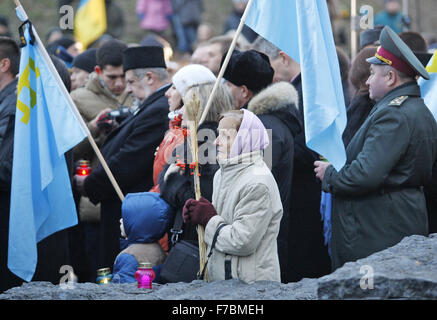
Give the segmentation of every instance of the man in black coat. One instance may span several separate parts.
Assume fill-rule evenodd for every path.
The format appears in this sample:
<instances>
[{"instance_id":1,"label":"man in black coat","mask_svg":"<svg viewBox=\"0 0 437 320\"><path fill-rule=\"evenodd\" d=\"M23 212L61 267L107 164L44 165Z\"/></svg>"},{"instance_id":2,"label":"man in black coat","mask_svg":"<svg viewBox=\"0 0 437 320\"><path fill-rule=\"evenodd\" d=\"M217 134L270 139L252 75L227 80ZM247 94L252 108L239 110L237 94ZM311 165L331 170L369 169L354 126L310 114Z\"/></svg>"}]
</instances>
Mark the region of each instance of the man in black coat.
<instances>
[{"instance_id":1,"label":"man in black coat","mask_svg":"<svg viewBox=\"0 0 437 320\"><path fill-rule=\"evenodd\" d=\"M21 280L8 270L7 263L7 258L9 226L10 197L11 187L13 144L14 138L15 116L17 93L16 89L18 80L14 78L18 74L19 68L20 52L18 47L14 40L6 37L0 37L0 135L0 292L21 284Z\"/></svg>"},{"instance_id":2,"label":"man in black coat","mask_svg":"<svg viewBox=\"0 0 437 320\"><path fill-rule=\"evenodd\" d=\"M320 212L321 186L320 182L314 177L313 166L314 161L319 160L319 155L306 146L304 122L304 111L300 65L288 55L266 39L260 37L254 42L253 48L266 54L270 59L271 65L275 72L273 82L287 81L291 83L298 93L299 119L302 125L302 129L294 138L294 148L293 173L291 183L292 189L290 199L290 218L288 243L289 253L289 260L288 281L296 282L304 278L316 278L330 273L330 259L327 246L324 245L323 230L323 225Z\"/></svg>"},{"instance_id":3,"label":"man in black coat","mask_svg":"<svg viewBox=\"0 0 437 320\"><path fill-rule=\"evenodd\" d=\"M110 169L124 194L149 190L153 185L153 170L154 154L168 127L168 116L169 107L167 99L164 95L170 85L164 59L163 49L159 47L135 47L126 49L123 53L123 68L126 73L127 90L143 102L135 111L116 128L110 132L102 148L102 153ZM100 164L88 177L75 176L77 188L94 203L101 203L101 239L100 267L107 267L112 265L120 249L119 242L120 235L119 222L121 215L121 202L102 166Z\"/></svg>"},{"instance_id":4,"label":"man in black coat","mask_svg":"<svg viewBox=\"0 0 437 320\"><path fill-rule=\"evenodd\" d=\"M278 237L278 253L280 261L281 275L281 281L286 283L291 281L292 262L289 258L291 254L289 243L290 229L290 211L291 201L294 151L295 137L301 130L301 125L298 108L298 95L296 90L290 83L284 82L278 82L259 92L248 104L248 109L258 116L266 128L271 130L272 134L271 139L271 145L264 151L268 154L271 147L271 171L276 180L280 192L283 209L283 215L281 222L280 231Z\"/></svg>"},{"instance_id":5,"label":"man in black coat","mask_svg":"<svg viewBox=\"0 0 437 320\"><path fill-rule=\"evenodd\" d=\"M293 185L297 187L293 189L291 200L291 211L290 244L293 253L291 257L293 272L294 276L292 281L299 281L303 278L317 278L325 275L331 272L331 263L328 251L328 247L324 245L323 230L323 223L321 219L320 207L321 195L321 184L314 176L311 163L319 159L319 155L315 152L306 146L304 124L303 129L296 137L295 142L295 149ZM291 82L295 87L299 94L301 101L299 105L302 124L304 121L304 114L303 109L301 73Z\"/></svg>"}]
</instances>

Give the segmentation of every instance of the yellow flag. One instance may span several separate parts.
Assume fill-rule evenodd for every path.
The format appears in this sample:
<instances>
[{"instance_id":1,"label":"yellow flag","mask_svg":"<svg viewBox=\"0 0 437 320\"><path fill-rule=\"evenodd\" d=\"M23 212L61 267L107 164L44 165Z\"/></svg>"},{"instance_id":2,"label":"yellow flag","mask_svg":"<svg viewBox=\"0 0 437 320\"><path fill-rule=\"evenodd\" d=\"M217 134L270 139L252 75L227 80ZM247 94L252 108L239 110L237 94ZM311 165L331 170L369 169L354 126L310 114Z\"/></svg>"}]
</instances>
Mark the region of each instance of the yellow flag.
<instances>
[{"instance_id":1,"label":"yellow flag","mask_svg":"<svg viewBox=\"0 0 437 320\"><path fill-rule=\"evenodd\" d=\"M428 71L430 78L429 80L426 80L421 77L418 81L421 90L421 94L424 101L427 106L431 111L437 121L437 51L436 51L427 66L426 70Z\"/></svg>"},{"instance_id":2,"label":"yellow flag","mask_svg":"<svg viewBox=\"0 0 437 320\"><path fill-rule=\"evenodd\" d=\"M429 73L437 73L437 56L435 53L432 58L432 60L431 64L428 65L426 69L428 72Z\"/></svg>"},{"instance_id":3,"label":"yellow flag","mask_svg":"<svg viewBox=\"0 0 437 320\"><path fill-rule=\"evenodd\" d=\"M90 44L96 40L106 31L107 27L106 13L105 0L81 0L78 7L75 19L74 33L77 40L82 44L84 50L90 45Z\"/></svg>"}]
</instances>

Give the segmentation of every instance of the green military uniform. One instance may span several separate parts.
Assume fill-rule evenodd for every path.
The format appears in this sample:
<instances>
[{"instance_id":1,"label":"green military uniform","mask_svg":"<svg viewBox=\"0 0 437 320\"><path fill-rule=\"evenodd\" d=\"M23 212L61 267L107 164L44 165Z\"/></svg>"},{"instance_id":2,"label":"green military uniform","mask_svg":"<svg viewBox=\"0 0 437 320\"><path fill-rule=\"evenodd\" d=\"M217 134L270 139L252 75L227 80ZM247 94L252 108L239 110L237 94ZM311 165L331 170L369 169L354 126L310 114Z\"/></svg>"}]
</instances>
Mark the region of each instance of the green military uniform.
<instances>
[{"instance_id":1,"label":"green military uniform","mask_svg":"<svg viewBox=\"0 0 437 320\"><path fill-rule=\"evenodd\" d=\"M346 151L347 159L345 166L338 172L330 165L326 170L322 186L324 191L333 194L332 213L332 266L334 270L349 261L354 261L392 246L399 242L403 237L415 234L427 236L427 210L423 190L423 186L430 182L432 167L437 155L437 124L432 114L422 100L419 86L414 80L396 88L386 94L374 107L368 117L349 144ZM387 42L381 41L382 47Z\"/></svg>"}]
</instances>

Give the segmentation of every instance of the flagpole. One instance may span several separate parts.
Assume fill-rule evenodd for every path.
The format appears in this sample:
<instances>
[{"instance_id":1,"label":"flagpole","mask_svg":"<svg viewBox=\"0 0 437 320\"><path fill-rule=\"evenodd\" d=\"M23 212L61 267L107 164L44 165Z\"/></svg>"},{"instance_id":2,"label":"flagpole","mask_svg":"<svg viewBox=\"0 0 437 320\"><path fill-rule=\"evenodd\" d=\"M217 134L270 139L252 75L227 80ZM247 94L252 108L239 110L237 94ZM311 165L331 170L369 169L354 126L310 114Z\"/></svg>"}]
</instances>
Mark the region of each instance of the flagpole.
<instances>
[{"instance_id":1,"label":"flagpole","mask_svg":"<svg viewBox=\"0 0 437 320\"><path fill-rule=\"evenodd\" d=\"M41 54L55 78L58 83L62 93L85 133L86 133L89 141L98 158L109 178L117 194L121 201L124 201L124 196L120 188L102 155L89 130L78 110L76 106L65 86L56 69L35 29L32 24L32 30L37 44L40 49ZM14 0L16 6L23 18L26 20L28 19L27 13L26 13L19 0Z\"/></svg>"},{"instance_id":2,"label":"flagpole","mask_svg":"<svg viewBox=\"0 0 437 320\"><path fill-rule=\"evenodd\" d=\"M249 1L246 7L243 15L240 21L240 23L235 33L233 40L223 63L216 81L214 85L213 89L205 107L202 113L202 116L199 122L199 124L203 123L207 115L218 87L222 80L224 73L229 62L233 51L234 51L238 38L242 31L246 19L250 9L254 1L255 0L249 0Z\"/></svg>"}]
</instances>

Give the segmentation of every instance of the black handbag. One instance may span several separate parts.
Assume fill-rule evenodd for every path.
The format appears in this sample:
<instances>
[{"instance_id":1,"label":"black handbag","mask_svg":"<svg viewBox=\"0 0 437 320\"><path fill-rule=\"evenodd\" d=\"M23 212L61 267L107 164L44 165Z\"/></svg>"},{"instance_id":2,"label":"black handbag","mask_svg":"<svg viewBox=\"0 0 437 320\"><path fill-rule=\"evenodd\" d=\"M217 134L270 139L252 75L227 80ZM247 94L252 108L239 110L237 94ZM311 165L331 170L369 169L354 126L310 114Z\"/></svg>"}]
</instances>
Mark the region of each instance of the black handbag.
<instances>
[{"instance_id":1,"label":"black handbag","mask_svg":"<svg viewBox=\"0 0 437 320\"><path fill-rule=\"evenodd\" d=\"M173 227L171 230L172 235L171 240L173 246L168 255L163 265L160 276L164 283L189 282L196 280L203 280L208 262L220 231L225 225L223 224L218 227L214 235L210 251L205 264L201 271L199 267L199 247L188 241L182 240L178 242L178 238L182 231L182 214L176 213L175 222Z\"/></svg>"},{"instance_id":2,"label":"black handbag","mask_svg":"<svg viewBox=\"0 0 437 320\"><path fill-rule=\"evenodd\" d=\"M159 277L166 283L185 282L190 282L198 278L197 277L199 266L199 248L191 242L184 240L178 241L179 236L182 232L182 215L178 211L175 217L175 221L173 227L170 231L172 234L171 239L172 247L164 263Z\"/></svg>"},{"instance_id":3,"label":"black handbag","mask_svg":"<svg viewBox=\"0 0 437 320\"><path fill-rule=\"evenodd\" d=\"M190 282L198 278L197 277L199 267L199 248L188 241L182 240L174 245L165 261L159 276L167 283L184 282Z\"/></svg>"}]
</instances>

